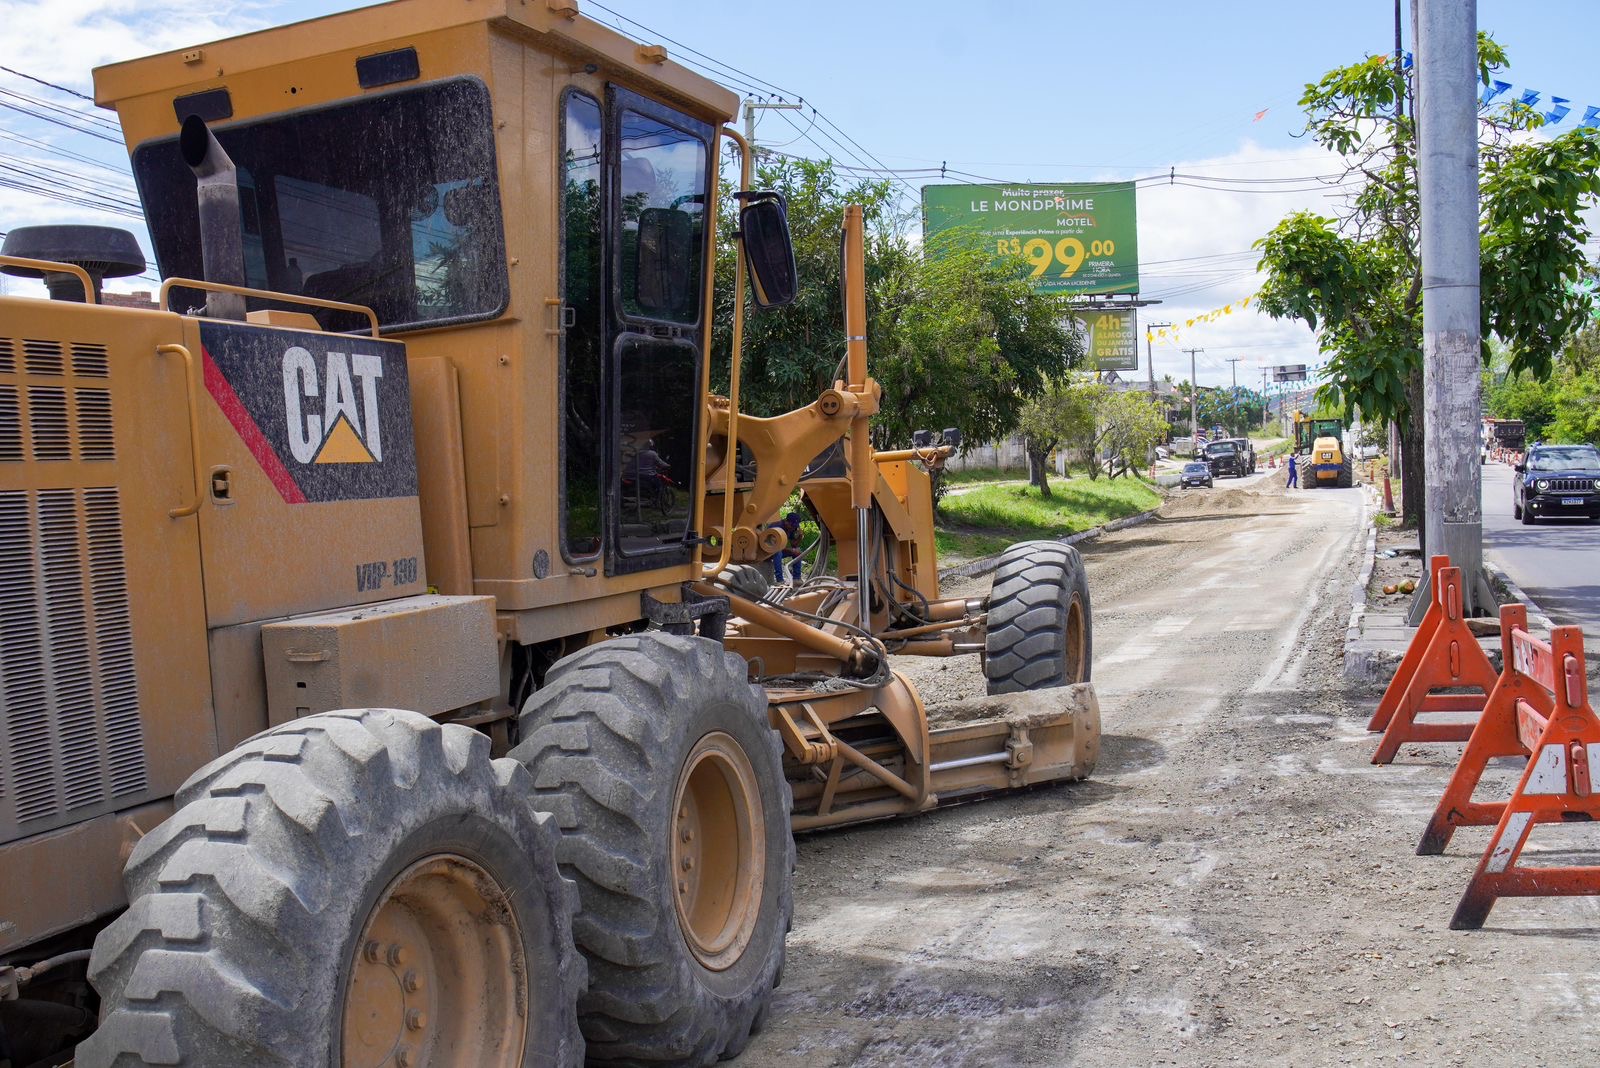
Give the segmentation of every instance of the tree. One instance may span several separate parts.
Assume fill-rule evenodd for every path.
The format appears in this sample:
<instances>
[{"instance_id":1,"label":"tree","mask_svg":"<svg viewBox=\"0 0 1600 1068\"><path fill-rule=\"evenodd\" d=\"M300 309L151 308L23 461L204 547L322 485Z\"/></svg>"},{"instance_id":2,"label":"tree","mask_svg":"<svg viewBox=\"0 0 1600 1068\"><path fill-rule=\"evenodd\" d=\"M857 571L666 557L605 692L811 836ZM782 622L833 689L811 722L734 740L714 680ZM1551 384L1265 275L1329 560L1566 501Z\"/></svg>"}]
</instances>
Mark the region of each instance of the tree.
<instances>
[{"instance_id":1,"label":"tree","mask_svg":"<svg viewBox=\"0 0 1600 1068\"><path fill-rule=\"evenodd\" d=\"M1327 357L1327 382L1318 394L1352 416L1357 407L1370 419L1398 423L1402 438L1403 506L1406 522L1420 526L1423 509L1422 449L1421 274L1413 71L1397 69L1381 54L1329 72L1302 94L1307 134L1344 158L1347 176L1360 180L1337 219L1306 212L1293 213L1257 242L1266 276L1258 306L1274 317L1299 319L1318 331L1320 348ZM1600 189L1596 174L1600 148L1593 134L1580 130L1545 141L1518 136L1544 121L1526 105L1511 103L1486 109L1480 123L1481 297L1483 338L1497 337L1506 345L1512 370L1548 375L1551 357L1589 316L1589 297L1569 286L1581 276L1588 230L1581 215ZM1504 52L1488 35L1479 34L1479 69L1484 82L1507 62ZM1411 102L1404 117L1389 116L1401 99Z\"/></svg>"},{"instance_id":2,"label":"tree","mask_svg":"<svg viewBox=\"0 0 1600 1068\"><path fill-rule=\"evenodd\" d=\"M1051 381L1043 392L1026 403L1020 413L1019 427L1024 436L1029 465L1030 483L1039 490L1042 497L1050 498L1047 463L1049 453L1065 443L1092 437L1094 429L1096 390L1103 391L1105 387L1098 385L1086 376L1067 375Z\"/></svg>"},{"instance_id":3,"label":"tree","mask_svg":"<svg viewBox=\"0 0 1600 1068\"><path fill-rule=\"evenodd\" d=\"M1590 325L1567 346L1548 377L1542 379L1529 372L1511 373L1505 356L1499 354L1486 375L1485 411L1496 418L1522 420L1528 440L1545 440L1557 443L1600 443L1600 327Z\"/></svg>"},{"instance_id":4,"label":"tree","mask_svg":"<svg viewBox=\"0 0 1600 1068\"><path fill-rule=\"evenodd\" d=\"M926 249L913 245L903 232L888 182L842 182L830 162L777 158L758 167L756 186L781 192L786 198L800 279L799 297L790 307L747 314L741 393L741 410L769 416L809 404L833 382L845 354L840 289L839 235L846 203L862 203L868 220L866 261L870 370L883 389L882 408L873 421L876 445L908 444L913 430L958 427L969 442L993 441L1015 430L1025 401L1043 391L1049 380L1082 362L1083 344L1067 324L1068 301L1033 289L1025 261L996 262L969 234L949 231ZM724 185L713 343L716 383L726 389L734 294L732 240L737 214L732 190Z\"/></svg>"}]
</instances>

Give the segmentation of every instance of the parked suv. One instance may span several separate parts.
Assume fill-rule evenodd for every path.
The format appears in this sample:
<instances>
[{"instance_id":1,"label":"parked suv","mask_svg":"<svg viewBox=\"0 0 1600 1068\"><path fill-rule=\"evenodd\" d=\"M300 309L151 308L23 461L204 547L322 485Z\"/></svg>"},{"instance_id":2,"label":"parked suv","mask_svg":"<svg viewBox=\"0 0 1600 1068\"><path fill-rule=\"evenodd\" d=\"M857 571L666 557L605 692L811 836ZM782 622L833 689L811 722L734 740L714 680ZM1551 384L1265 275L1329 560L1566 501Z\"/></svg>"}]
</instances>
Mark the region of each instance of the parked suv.
<instances>
[{"instance_id":1,"label":"parked suv","mask_svg":"<svg viewBox=\"0 0 1600 1068\"><path fill-rule=\"evenodd\" d=\"M1600 522L1600 451L1593 445L1539 445L1530 448L1523 462L1515 466L1516 477L1513 482L1513 516L1530 526L1540 517L1554 516L1585 517L1591 522Z\"/></svg>"}]
</instances>

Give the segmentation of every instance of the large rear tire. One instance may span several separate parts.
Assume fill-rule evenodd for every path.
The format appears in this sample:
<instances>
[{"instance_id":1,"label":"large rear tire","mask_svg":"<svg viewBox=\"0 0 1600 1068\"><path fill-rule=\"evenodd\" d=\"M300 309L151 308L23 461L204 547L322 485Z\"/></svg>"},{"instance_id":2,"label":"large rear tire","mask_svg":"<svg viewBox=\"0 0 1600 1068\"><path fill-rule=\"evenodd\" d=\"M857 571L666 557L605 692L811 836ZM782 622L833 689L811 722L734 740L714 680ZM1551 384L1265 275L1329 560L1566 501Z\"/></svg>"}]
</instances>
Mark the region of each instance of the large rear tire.
<instances>
[{"instance_id":1,"label":"large rear tire","mask_svg":"<svg viewBox=\"0 0 1600 1068\"><path fill-rule=\"evenodd\" d=\"M562 831L558 852L562 871L578 884L582 907L573 927L577 943L589 961L590 988L578 1005L591 1063L702 1065L739 1053L762 1020L781 972L792 909L793 840L790 826L791 794L782 769L780 738L770 727L764 693L748 682L746 663L712 640L649 632L601 642L557 663L521 713L522 742L510 754L530 768L537 786L533 804L555 815Z\"/></svg>"},{"instance_id":2,"label":"large rear tire","mask_svg":"<svg viewBox=\"0 0 1600 1068\"><path fill-rule=\"evenodd\" d=\"M77 1065L459 1066L579 1065L584 1056L574 1008L586 974L570 932L577 891L557 873L553 822L530 807L531 779L515 760L490 760L488 737L464 727L439 725L415 712L369 708L305 717L261 734L195 773L177 794L178 811L135 847L124 874L131 906L96 939L89 976L102 997L101 1028L77 1049Z\"/></svg>"},{"instance_id":3,"label":"large rear tire","mask_svg":"<svg viewBox=\"0 0 1600 1068\"><path fill-rule=\"evenodd\" d=\"M1074 547L1056 542L1040 541L1014 544L1005 551L994 574L988 606L985 665L988 694L1010 693L1090 681L1092 662L1092 616L1087 580L1081 556Z\"/></svg>"},{"instance_id":4,"label":"large rear tire","mask_svg":"<svg viewBox=\"0 0 1600 1068\"><path fill-rule=\"evenodd\" d=\"M1336 488L1350 488L1353 484L1352 461L1347 457L1342 460L1339 472L1336 478Z\"/></svg>"}]
</instances>

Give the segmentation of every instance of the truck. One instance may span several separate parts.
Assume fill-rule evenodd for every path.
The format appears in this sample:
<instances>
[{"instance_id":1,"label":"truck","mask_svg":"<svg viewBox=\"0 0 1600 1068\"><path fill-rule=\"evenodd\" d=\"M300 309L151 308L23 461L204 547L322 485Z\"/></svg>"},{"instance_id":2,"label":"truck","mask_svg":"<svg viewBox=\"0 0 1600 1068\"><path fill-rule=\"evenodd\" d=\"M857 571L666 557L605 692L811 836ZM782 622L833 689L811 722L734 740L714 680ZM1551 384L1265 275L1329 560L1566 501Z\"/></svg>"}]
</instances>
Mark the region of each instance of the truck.
<instances>
[{"instance_id":1,"label":"truck","mask_svg":"<svg viewBox=\"0 0 1600 1068\"><path fill-rule=\"evenodd\" d=\"M867 359L864 212L847 208L841 230L842 334L818 360L840 369L804 407L761 418L739 408L747 319L778 314L799 292L785 198L754 186L751 148L732 127L740 100L667 56L583 16L576 0L400 0L99 68L94 97L119 118L163 279L157 308L106 307L101 280L146 269L132 236L99 228L11 226L0 251L0 271L42 280L53 299L0 296L0 1048L13 1064L326 1065L708 1064L737 1054L769 1013L793 906L794 832L919 814L949 801L1089 775L1099 748L1088 577L1071 546L1023 542L1003 554L987 596L945 596L939 585L930 478L955 447L949 432L874 451L869 429L883 399ZM917 693L894 656L981 656L989 697L944 708ZM727 393L712 390L711 325L718 251L732 259ZM764 567L790 547L805 553L803 578L773 587ZM798 506L819 534L793 547L781 516ZM725 149L741 160L729 201L718 186Z\"/></svg>"}]
</instances>

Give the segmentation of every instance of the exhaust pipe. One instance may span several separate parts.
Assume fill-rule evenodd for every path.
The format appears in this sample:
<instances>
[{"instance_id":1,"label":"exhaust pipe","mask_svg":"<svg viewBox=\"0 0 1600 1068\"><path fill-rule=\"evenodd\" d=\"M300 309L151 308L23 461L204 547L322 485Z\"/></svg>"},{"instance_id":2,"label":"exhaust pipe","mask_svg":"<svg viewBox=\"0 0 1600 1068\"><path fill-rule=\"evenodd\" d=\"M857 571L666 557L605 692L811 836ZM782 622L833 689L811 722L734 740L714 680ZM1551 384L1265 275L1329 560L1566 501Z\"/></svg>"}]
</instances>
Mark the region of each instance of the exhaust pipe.
<instances>
[{"instance_id":1,"label":"exhaust pipe","mask_svg":"<svg viewBox=\"0 0 1600 1068\"><path fill-rule=\"evenodd\" d=\"M179 140L181 156L197 177L197 197L204 280L234 286L245 286L241 207L236 167L202 118L191 114L183 122ZM210 317L243 321L246 317L244 297L235 294L209 293L202 313Z\"/></svg>"}]
</instances>

